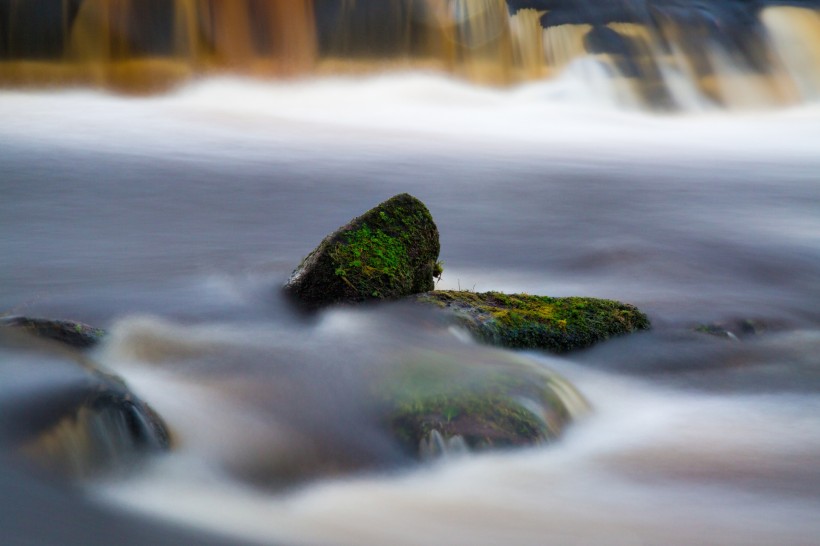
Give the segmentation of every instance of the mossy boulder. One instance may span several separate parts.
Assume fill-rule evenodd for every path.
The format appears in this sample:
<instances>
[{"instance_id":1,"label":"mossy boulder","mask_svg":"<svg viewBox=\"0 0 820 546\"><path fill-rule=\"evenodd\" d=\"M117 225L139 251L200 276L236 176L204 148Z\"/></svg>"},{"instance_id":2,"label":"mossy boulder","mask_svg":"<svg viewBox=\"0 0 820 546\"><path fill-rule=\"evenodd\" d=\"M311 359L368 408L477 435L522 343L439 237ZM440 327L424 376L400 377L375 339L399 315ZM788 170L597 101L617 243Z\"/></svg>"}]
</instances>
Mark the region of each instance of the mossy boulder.
<instances>
[{"instance_id":1,"label":"mossy boulder","mask_svg":"<svg viewBox=\"0 0 820 546\"><path fill-rule=\"evenodd\" d=\"M336 303L376 300L394 300L410 295L432 290L440 247L438 230L429 211L421 201L407 194L400 194L382 203L330 234L298 266L285 285L285 291L307 307L319 307Z\"/></svg>"},{"instance_id":2,"label":"mossy boulder","mask_svg":"<svg viewBox=\"0 0 820 546\"><path fill-rule=\"evenodd\" d=\"M0 327L14 328L36 337L52 340L75 348L84 349L94 346L105 336L105 331L77 321L48 319L19 316L0 317Z\"/></svg>"},{"instance_id":3,"label":"mossy boulder","mask_svg":"<svg viewBox=\"0 0 820 546\"><path fill-rule=\"evenodd\" d=\"M407 360L400 373L383 391L390 405L387 415L387 427L408 454L420 457L431 451L431 444L437 442L442 446L452 445L478 450L541 444L556 438L573 417L587 409L586 401L571 385L558 376L540 367L518 360L513 356L493 353L491 358L473 358L466 364L457 355L427 349Z\"/></svg>"},{"instance_id":4,"label":"mossy boulder","mask_svg":"<svg viewBox=\"0 0 820 546\"><path fill-rule=\"evenodd\" d=\"M505 294L497 292L476 293L468 291L434 291L414 297L417 301L449 310L457 322L468 329L479 340L489 344L518 349L540 349L556 353L562 353L591 346L608 338L650 328L650 323L646 315L632 305L611 300L577 297L556 298L523 294Z\"/></svg>"}]
</instances>

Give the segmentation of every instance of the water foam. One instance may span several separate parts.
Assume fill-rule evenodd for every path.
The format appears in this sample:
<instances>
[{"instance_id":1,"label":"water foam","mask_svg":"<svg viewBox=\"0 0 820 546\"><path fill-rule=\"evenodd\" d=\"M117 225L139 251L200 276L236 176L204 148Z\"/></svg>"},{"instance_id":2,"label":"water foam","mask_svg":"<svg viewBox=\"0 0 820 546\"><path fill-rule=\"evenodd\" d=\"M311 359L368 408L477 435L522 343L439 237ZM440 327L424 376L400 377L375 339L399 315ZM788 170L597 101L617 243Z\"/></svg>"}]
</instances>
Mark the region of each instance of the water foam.
<instances>
[{"instance_id":1,"label":"water foam","mask_svg":"<svg viewBox=\"0 0 820 546\"><path fill-rule=\"evenodd\" d=\"M302 544L423 544L433 542L452 544L497 544L500 536L519 545L551 542L574 544L715 543L726 544L810 544L816 527L810 514L817 509L816 499L779 493L763 484L764 495L756 494L752 476L787 476L796 468L805 468L820 452L820 443L808 438L820 438L817 422L804 414L818 402L802 396L726 397L684 393L565 364L564 371L576 376L597 404L597 412L578 426L559 444L512 454L494 454L447 459L412 472L390 476L366 476L320 482L279 496L268 496L212 476L204 482L198 472L185 472L180 461L161 463L143 478L98 489L99 493L124 504L207 528L256 540L280 540Z\"/></svg>"},{"instance_id":2,"label":"water foam","mask_svg":"<svg viewBox=\"0 0 820 546\"><path fill-rule=\"evenodd\" d=\"M545 157L565 160L634 159L715 158L749 157L764 149L769 157L815 160L820 133L820 108L813 104L772 112L662 116L626 111L590 94L582 76L569 69L565 77L553 82L538 82L510 89L480 88L440 76L416 73L364 78L327 78L275 83L226 78L205 80L186 86L173 95L144 99L118 97L89 91L70 91L27 93L2 91L0 139L10 144L31 141L47 145L140 156L196 158L200 161L257 161L269 154L304 162L320 149L353 159L388 153L446 150L478 150L512 157L537 151Z\"/></svg>"}]
</instances>

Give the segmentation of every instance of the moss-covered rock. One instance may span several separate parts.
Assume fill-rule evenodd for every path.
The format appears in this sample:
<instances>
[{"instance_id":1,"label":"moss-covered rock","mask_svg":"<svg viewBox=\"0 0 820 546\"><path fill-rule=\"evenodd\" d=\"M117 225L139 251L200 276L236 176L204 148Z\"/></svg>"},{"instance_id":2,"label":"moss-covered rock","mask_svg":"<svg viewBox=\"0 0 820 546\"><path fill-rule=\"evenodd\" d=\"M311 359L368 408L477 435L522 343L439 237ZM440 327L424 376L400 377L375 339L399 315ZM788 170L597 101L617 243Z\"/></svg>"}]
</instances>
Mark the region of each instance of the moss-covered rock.
<instances>
[{"instance_id":1,"label":"moss-covered rock","mask_svg":"<svg viewBox=\"0 0 820 546\"><path fill-rule=\"evenodd\" d=\"M105 331L77 321L45 319L20 316L0 317L0 327L7 327L20 330L36 337L53 340L72 347L82 349L89 348L97 344L105 335Z\"/></svg>"},{"instance_id":2,"label":"moss-covered rock","mask_svg":"<svg viewBox=\"0 0 820 546\"><path fill-rule=\"evenodd\" d=\"M634 306L611 300L577 297L555 298L522 294L509 295L496 292L477 293L466 291L434 291L414 297L417 301L438 306L451 312L457 321L464 326L479 340L490 344L519 349L541 349L557 353L562 353L588 347L602 340L651 327L648 318Z\"/></svg>"},{"instance_id":3,"label":"moss-covered rock","mask_svg":"<svg viewBox=\"0 0 820 546\"><path fill-rule=\"evenodd\" d=\"M437 436L445 444L454 439L473 450L540 444L556 438L573 416L588 408L583 398L572 386L556 375L534 365L496 354L489 361L478 359L465 364L449 353L428 350L420 352L405 363L399 376L394 379L384 391L390 407L387 413L387 426L406 452L416 456L423 454L431 439Z\"/></svg>"},{"instance_id":4,"label":"moss-covered rock","mask_svg":"<svg viewBox=\"0 0 820 546\"><path fill-rule=\"evenodd\" d=\"M433 279L440 247L438 230L428 210L422 202L407 194L400 194L380 204L327 236L299 265L285 285L285 291L307 307L318 307L335 303L374 300L392 300L434 289Z\"/></svg>"}]
</instances>

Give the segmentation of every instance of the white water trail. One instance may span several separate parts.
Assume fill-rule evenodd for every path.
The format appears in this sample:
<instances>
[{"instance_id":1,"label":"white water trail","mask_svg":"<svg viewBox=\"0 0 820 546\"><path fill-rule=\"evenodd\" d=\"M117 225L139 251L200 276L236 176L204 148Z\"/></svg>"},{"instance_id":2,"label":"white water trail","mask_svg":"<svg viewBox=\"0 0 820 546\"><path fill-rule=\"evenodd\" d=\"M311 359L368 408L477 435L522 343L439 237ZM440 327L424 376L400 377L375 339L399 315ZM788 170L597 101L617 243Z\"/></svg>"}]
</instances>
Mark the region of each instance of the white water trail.
<instances>
[{"instance_id":1,"label":"white water trail","mask_svg":"<svg viewBox=\"0 0 820 546\"><path fill-rule=\"evenodd\" d=\"M230 160L258 161L260 154L272 153L299 161L309 160L319 150L338 150L353 160L402 151L452 152L481 150L512 158L534 153L561 161L641 160L686 162L692 159L747 159L763 148L769 158L816 159L820 134L820 107L816 104L769 111L737 113L715 112L681 115L659 115L624 110L607 98L606 81L594 59L579 59L556 81L532 83L509 89L480 88L440 76L417 73L358 78L330 78L271 83L229 78L202 80L167 96L144 99L126 98L89 91L31 92L0 91L0 140L140 156L186 158L216 162Z\"/></svg>"},{"instance_id":2,"label":"white water trail","mask_svg":"<svg viewBox=\"0 0 820 546\"><path fill-rule=\"evenodd\" d=\"M459 457L400 474L363 476L317 483L277 497L242 487L180 454L172 455L136 481L99 487L98 493L132 507L213 530L264 542L278 540L296 544L417 544L492 545L502 541L515 544L746 544L812 544L819 528L813 515L820 505L809 484L799 485L801 476L814 476L812 468L820 459L820 424L813 417L820 408L816 398L792 395L716 396L662 389L645 382L619 378L566 363L562 367L596 404L595 414L582 421L558 444L516 452Z\"/></svg>"}]
</instances>

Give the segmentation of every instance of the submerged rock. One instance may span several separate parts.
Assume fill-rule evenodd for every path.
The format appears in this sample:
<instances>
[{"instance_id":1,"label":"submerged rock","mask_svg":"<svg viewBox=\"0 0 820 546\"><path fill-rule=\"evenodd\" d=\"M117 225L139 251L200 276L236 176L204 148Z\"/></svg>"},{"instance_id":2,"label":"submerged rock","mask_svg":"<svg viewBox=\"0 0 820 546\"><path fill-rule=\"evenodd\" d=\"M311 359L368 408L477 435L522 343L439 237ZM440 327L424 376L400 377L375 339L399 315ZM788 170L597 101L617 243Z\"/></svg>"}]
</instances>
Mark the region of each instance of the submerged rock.
<instances>
[{"instance_id":1,"label":"submerged rock","mask_svg":"<svg viewBox=\"0 0 820 546\"><path fill-rule=\"evenodd\" d=\"M285 286L285 291L307 307L318 307L336 303L376 300L393 300L434 289L433 277L436 270L440 247L438 230L428 210L422 202L407 194L400 194L382 203L330 234L302 262L292 274Z\"/></svg>"},{"instance_id":2,"label":"submerged rock","mask_svg":"<svg viewBox=\"0 0 820 546\"><path fill-rule=\"evenodd\" d=\"M417 301L438 306L451 312L459 324L463 325L479 340L489 344L518 349L541 349L557 353L585 348L609 338L649 328L650 323L646 315L632 305L605 299L575 297L555 298L522 294L509 295L496 292L476 293L468 291L434 291L414 297Z\"/></svg>"},{"instance_id":3,"label":"submerged rock","mask_svg":"<svg viewBox=\"0 0 820 546\"><path fill-rule=\"evenodd\" d=\"M408 362L402 369L402 375L391 382L387 392L391 408L388 412L387 425L404 450L414 456L423 458L455 452L540 444L555 439L574 416L587 410L587 402L570 384L555 374L524 361L494 353L491 360L477 360L466 365L449 354L435 351L423 351Z\"/></svg>"},{"instance_id":4,"label":"submerged rock","mask_svg":"<svg viewBox=\"0 0 820 546\"><path fill-rule=\"evenodd\" d=\"M54 416L55 420L20 443L18 450L21 456L53 475L71 479L83 478L114 471L127 471L144 456L168 450L170 446L170 435L166 425L157 413L147 404L131 393L126 386L103 380L98 383L90 381L86 389L74 404L63 407L61 413Z\"/></svg>"},{"instance_id":5,"label":"submerged rock","mask_svg":"<svg viewBox=\"0 0 820 546\"><path fill-rule=\"evenodd\" d=\"M77 321L48 319L19 316L0 317L0 327L5 327L18 329L39 338L49 339L75 348L84 349L96 345L105 335L105 331Z\"/></svg>"},{"instance_id":6,"label":"submerged rock","mask_svg":"<svg viewBox=\"0 0 820 546\"><path fill-rule=\"evenodd\" d=\"M19 396L12 390L0 393L0 444L21 460L56 477L73 479L92 476L113 471L127 471L147 455L168 450L172 441L169 430L163 420L152 408L133 393L121 378L103 371L93 362L78 353L31 343L30 338L13 331L0 332L0 384L25 383L28 396Z\"/></svg>"},{"instance_id":7,"label":"submerged rock","mask_svg":"<svg viewBox=\"0 0 820 546\"><path fill-rule=\"evenodd\" d=\"M757 319L734 319L729 321L719 322L714 322L706 324L700 324L693 329L697 332L702 333L735 341L739 341L748 337L759 335L769 330L770 326L762 321Z\"/></svg>"}]
</instances>

